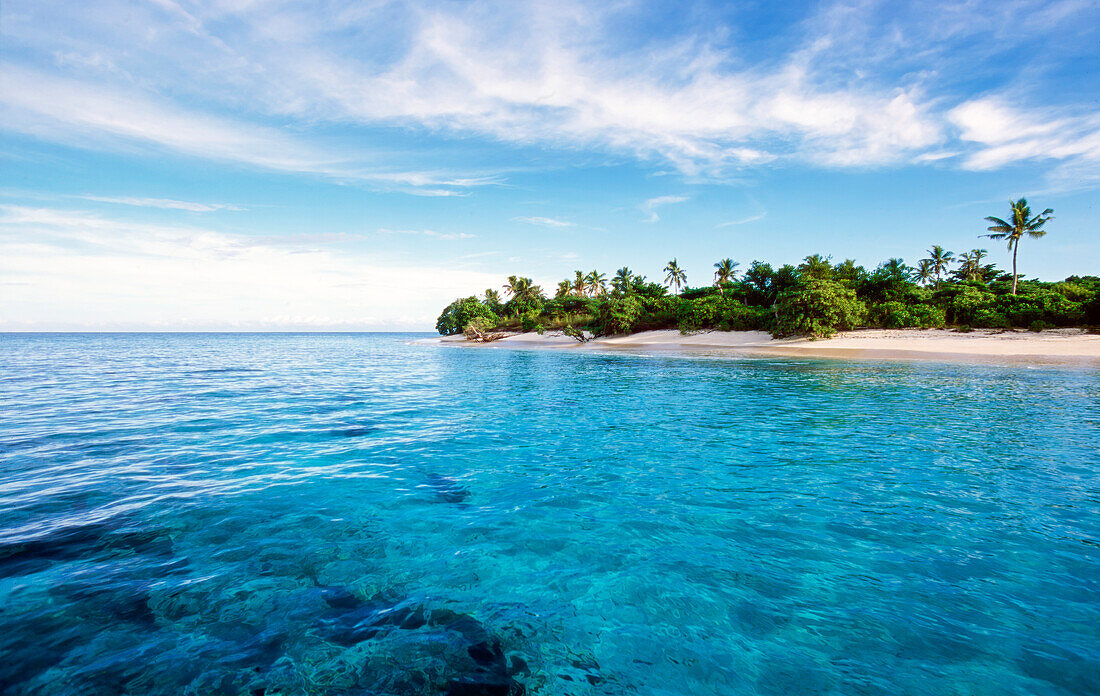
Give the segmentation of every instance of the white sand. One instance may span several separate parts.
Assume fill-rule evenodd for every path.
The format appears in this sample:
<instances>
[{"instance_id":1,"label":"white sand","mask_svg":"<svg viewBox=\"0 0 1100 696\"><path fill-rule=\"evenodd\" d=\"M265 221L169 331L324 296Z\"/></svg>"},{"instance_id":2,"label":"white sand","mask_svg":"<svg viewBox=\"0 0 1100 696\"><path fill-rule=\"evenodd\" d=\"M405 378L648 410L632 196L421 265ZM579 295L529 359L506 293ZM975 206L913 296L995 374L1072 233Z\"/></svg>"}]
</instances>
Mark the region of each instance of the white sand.
<instances>
[{"instance_id":1,"label":"white sand","mask_svg":"<svg viewBox=\"0 0 1100 696\"><path fill-rule=\"evenodd\" d=\"M459 336L435 339L438 343L493 349L632 350L648 352L658 350L720 354L743 354L872 359L1045 363L1075 363L1100 366L1100 336L1075 329L1052 330L1039 333L1020 331L1007 332L979 330L964 334L948 330L884 330L873 329L843 333L829 339L774 339L765 332L706 332L684 335L675 330L651 331L625 336L596 339L583 344L558 332L518 334L486 344L470 342Z\"/></svg>"}]
</instances>

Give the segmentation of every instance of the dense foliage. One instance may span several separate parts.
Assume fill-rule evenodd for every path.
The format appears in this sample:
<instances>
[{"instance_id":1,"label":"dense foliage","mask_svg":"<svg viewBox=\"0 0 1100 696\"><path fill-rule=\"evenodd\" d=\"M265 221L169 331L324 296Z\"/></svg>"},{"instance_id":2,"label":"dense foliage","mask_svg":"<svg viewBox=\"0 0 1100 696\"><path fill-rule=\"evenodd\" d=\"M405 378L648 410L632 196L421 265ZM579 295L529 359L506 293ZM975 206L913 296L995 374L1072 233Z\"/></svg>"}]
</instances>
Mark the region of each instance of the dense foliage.
<instances>
[{"instance_id":1,"label":"dense foliage","mask_svg":"<svg viewBox=\"0 0 1100 696\"><path fill-rule=\"evenodd\" d=\"M870 270L849 259L835 264L828 256L808 255L801 264L777 267L755 260L739 271L740 264L728 258L716 262L712 285L688 287L686 270L674 259L665 266L665 284L654 283L622 267L608 280L604 273L576 271L574 277L559 282L555 296L549 299L529 278L511 276L504 288L510 299L502 304L498 292L487 289L484 301L471 297L454 301L441 315L436 329L445 334L460 333L474 317L495 329L527 331L566 330L569 335L610 335L671 328L686 332L705 330L766 330L777 336L829 336L837 331L859 328L955 328L1032 329L1100 325L1100 276L1071 277L1059 282L1044 282L1007 273L986 262L989 251L976 249L957 255L936 244L915 267L893 258ZM1011 222L992 217L989 238L1008 240L1015 271L1020 240L1042 237L1041 225L1053 218L1049 209L1033 217L1024 199L1012 202Z\"/></svg>"},{"instance_id":2,"label":"dense foliage","mask_svg":"<svg viewBox=\"0 0 1100 696\"><path fill-rule=\"evenodd\" d=\"M497 315L484 303L474 296L461 298L453 302L446 308L437 320L436 329L441 335L451 335L462 333L468 324L475 319L483 318L494 324L498 319Z\"/></svg>"}]
</instances>

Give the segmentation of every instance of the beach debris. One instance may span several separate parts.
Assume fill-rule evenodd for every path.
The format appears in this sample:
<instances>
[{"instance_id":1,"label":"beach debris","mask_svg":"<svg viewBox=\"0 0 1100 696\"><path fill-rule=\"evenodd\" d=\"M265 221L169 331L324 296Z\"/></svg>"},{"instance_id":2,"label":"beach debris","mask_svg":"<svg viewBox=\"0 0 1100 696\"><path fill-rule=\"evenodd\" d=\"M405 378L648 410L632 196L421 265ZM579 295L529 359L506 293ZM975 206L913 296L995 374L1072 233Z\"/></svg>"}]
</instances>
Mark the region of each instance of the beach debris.
<instances>
[{"instance_id":1,"label":"beach debris","mask_svg":"<svg viewBox=\"0 0 1100 696\"><path fill-rule=\"evenodd\" d=\"M576 328L570 325L568 325L562 328L562 333L582 343L588 342L592 337L588 335L582 330Z\"/></svg>"},{"instance_id":2,"label":"beach debris","mask_svg":"<svg viewBox=\"0 0 1100 696\"><path fill-rule=\"evenodd\" d=\"M505 338L511 334L504 332L493 331L486 327L489 325L474 321L467 325L463 333L467 340L477 342L489 342Z\"/></svg>"}]
</instances>

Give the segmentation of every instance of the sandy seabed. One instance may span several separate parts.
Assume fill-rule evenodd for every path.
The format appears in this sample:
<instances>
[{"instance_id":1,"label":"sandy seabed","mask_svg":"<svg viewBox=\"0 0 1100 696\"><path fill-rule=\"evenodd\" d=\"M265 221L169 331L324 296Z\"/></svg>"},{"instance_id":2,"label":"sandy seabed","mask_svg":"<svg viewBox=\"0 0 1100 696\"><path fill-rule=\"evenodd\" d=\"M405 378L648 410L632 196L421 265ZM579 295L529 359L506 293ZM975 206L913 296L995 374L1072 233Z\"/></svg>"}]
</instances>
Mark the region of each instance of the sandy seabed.
<instances>
[{"instance_id":1,"label":"sandy seabed","mask_svg":"<svg viewBox=\"0 0 1100 696\"><path fill-rule=\"evenodd\" d=\"M1047 364L1080 364L1100 367L1100 334L1091 334L1079 329L1062 329L1039 332L978 330L966 333L941 329L915 330L868 329L841 333L829 339L775 339L765 332L712 331L683 334L674 330L649 331L623 336L599 338L583 343L557 332L515 334L490 343L471 342L460 336L428 340L448 345L493 349L611 350L702 352L714 354L732 354L865 359L1001 362Z\"/></svg>"}]
</instances>

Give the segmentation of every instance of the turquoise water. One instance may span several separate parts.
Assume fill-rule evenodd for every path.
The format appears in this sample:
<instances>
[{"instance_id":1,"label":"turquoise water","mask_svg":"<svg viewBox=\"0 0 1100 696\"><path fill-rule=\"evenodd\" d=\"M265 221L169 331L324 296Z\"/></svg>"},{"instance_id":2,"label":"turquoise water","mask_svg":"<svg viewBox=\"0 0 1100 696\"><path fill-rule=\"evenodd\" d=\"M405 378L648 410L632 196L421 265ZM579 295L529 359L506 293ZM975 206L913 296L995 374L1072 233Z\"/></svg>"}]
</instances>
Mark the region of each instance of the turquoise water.
<instances>
[{"instance_id":1,"label":"turquoise water","mask_svg":"<svg viewBox=\"0 0 1100 696\"><path fill-rule=\"evenodd\" d=\"M1079 369L477 350L410 344L411 335L0 335L0 691L6 694L848 694L1100 694L1100 371Z\"/></svg>"}]
</instances>

